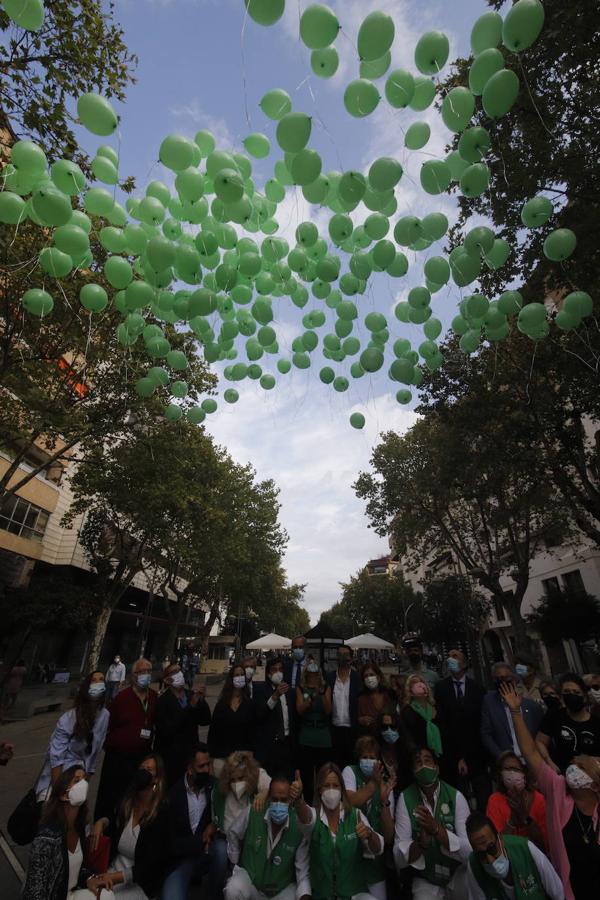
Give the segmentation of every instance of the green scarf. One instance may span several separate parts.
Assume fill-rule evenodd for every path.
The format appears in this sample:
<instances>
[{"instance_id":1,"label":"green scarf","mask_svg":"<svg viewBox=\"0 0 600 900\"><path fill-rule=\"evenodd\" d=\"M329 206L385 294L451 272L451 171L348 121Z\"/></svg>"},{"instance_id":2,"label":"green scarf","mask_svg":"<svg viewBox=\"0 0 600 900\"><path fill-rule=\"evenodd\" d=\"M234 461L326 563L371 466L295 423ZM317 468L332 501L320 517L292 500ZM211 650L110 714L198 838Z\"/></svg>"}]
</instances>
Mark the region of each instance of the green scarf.
<instances>
[{"instance_id":1,"label":"green scarf","mask_svg":"<svg viewBox=\"0 0 600 900\"><path fill-rule=\"evenodd\" d=\"M430 703L425 707L421 706L415 699L410 704L412 709L426 721L426 733L427 745L437 756L441 755L443 750L440 730L436 724L432 721L433 715L433 708Z\"/></svg>"}]
</instances>

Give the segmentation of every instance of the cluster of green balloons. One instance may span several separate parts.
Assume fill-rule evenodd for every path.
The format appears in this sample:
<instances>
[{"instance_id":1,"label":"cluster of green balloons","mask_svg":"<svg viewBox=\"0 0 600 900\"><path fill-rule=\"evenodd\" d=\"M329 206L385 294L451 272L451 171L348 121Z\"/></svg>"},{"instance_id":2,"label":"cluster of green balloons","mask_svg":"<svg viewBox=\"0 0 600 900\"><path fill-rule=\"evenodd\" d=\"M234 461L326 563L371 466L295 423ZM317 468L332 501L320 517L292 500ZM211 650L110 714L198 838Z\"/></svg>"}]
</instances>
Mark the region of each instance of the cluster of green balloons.
<instances>
[{"instance_id":1,"label":"cluster of green balloons","mask_svg":"<svg viewBox=\"0 0 600 900\"><path fill-rule=\"evenodd\" d=\"M274 149L268 135L253 131L243 140L244 152L223 151L206 129L191 138L169 133L160 144L158 159L174 178L174 191L158 179L148 184L143 195L118 203L113 195L119 180L119 158L112 146L98 145L91 167L93 186L73 160L61 159L49 166L43 149L29 140L15 143L0 195L0 221L13 226L28 218L52 235L39 257L40 284L27 291L21 301L26 313L42 317L52 312L53 299L45 278L62 279L93 264L89 238L93 228L107 254L102 273L112 292L91 280L80 291L81 306L91 315L99 315L112 303L122 317L116 336L123 347L144 346L149 370L134 386L141 397L164 396L166 419L175 422L184 415L197 424L218 408L212 397L193 407L181 403L188 395L186 354L171 347L165 324L189 329L208 363L223 362L224 381L256 380L266 392L276 387L276 376L262 367L271 356L279 377L312 367L317 349L327 363L319 368L320 382L343 394L353 380L386 369L400 404L407 404L423 379L423 366L435 371L444 361L437 342L444 328L432 309L432 297L448 284L469 289L486 268L500 269L510 256L511 246L484 224L471 228L449 255L426 255L421 284L412 288L393 310L396 321L422 326L423 337L415 348L407 337L392 338L396 323L379 310L365 310L362 298L373 274L401 280L409 271L409 254L422 254L447 234L449 222L441 211L420 217L399 213L397 189L404 175L401 163L391 156L375 159L367 171L325 171L320 155L311 146L312 118L294 107L289 93L278 87L263 95L259 107L272 125L280 155L262 188L253 177L253 160L264 160ZM543 27L544 15L540 0L518 0L504 18L492 11L478 18L470 35L473 54L468 86L453 87L442 99L441 117L448 130L460 136L457 149L442 159L429 159L421 165L420 182L426 194L441 195L454 183L465 197L476 198L488 189L490 175L485 159L492 143L487 129L470 124L479 98L489 118L507 115L519 92L519 81L502 50L517 54L531 45ZM351 116L365 118L383 101L396 109L426 110L437 92L434 79L449 60L449 39L438 30L424 33L414 51L416 73L391 68L395 26L389 14L374 11L363 20L357 36L360 76L345 87L344 105ZM535 341L547 335L551 323L543 303L524 304L519 292L508 290L492 301L476 291L463 297L451 325L466 353L476 352L482 340L499 341L507 336L512 324ZM322 4L312 4L299 17L300 39L311 52L311 68L320 77L331 77L340 63L334 44L342 28L334 11ZM326 235L310 220L297 225L294 246L278 234L277 208L294 185L309 203L329 211ZM119 119L107 99L91 92L78 98L77 111L82 125L95 136L108 137L118 129ZM578 290L566 297L555 322L560 329L576 328L593 309L590 295ZM280 348L276 323L286 302L303 310L300 329L287 353ZM561 263L575 251L576 237L569 229L549 230L543 248L547 259ZM284 0L245 0L247 15L260 25L274 25L284 12ZM545 227L555 210L546 196L530 199L521 210L524 229ZM417 120L405 131L405 147L419 152L430 141L430 125ZM4 0L4 9L22 26L25 6L14 0ZM222 400L233 405L240 399L236 387L226 387ZM353 412L349 423L360 430L366 422L363 413ZM387 75L382 94L374 82ZM37 5L27 0L28 16Z\"/></svg>"}]
</instances>

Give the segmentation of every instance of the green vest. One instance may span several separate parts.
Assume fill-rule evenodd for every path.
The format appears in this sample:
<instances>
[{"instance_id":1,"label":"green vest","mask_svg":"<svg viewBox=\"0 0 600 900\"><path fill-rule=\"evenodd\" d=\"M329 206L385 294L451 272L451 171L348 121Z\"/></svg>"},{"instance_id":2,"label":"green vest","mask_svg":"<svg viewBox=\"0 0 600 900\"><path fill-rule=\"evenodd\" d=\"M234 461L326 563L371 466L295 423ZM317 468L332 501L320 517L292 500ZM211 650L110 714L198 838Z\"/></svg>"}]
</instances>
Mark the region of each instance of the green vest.
<instances>
[{"instance_id":1,"label":"green vest","mask_svg":"<svg viewBox=\"0 0 600 900\"><path fill-rule=\"evenodd\" d=\"M443 853L437 841L434 837L429 847L422 851L425 862L425 869L418 872L418 876L434 884L443 886L448 884L460 863L451 858ZM455 832L455 811L456 789L440 780L438 799L434 817L447 831ZM412 784L402 792L411 822L413 840L417 840L420 830L420 826L415 816L415 808L423 803L422 795L416 784Z\"/></svg>"},{"instance_id":2,"label":"green vest","mask_svg":"<svg viewBox=\"0 0 600 900\"><path fill-rule=\"evenodd\" d=\"M378 788L367 803L360 808L368 820L370 825L376 832L381 833L381 818L382 808L380 792ZM383 854L373 859L363 859L363 864L365 871L365 876L369 885L376 884L385 879L386 875L386 870L384 856ZM354 765L350 767L354 773L358 790L362 789L365 783L365 779L361 771L359 766Z\"/></svg>"},{"instance_id":3,"label":"green vest","mask_svg":"<svg viewBox=\"0 0 600 900\"><path fill-rule=\"evenodd\" d=\"M317 811L317 820L312 834L310 850L310 870L313 900L349 900L355 894L367 891L368 887L365 875L362 844L356 833L357 811L353 808L339 823L336 838L334 842L328 826L322 822Z\"/></svg>"},{"instance_id":4,"label":"green vest","mask_svg":"<svg viewBox=\"0 0 600 900\"><path fill-rule=\"evenodd\" d=\"M547 896L540 879L539 873L528 846L526 838L517 836L503 835L503 839L510 865L516 900L546 900ZM487 873L478 857L473 852L469 859L469 866L479 886L485 895L486 900L506 900L507 896L500 881Z\"/></svg>"},{"instance_id":5,"label":"green vest","mask_svg":"<svg viewBox=\"0 0 600 900\"><path fill-rule=\"evenodd\" d=\"M289 812L288 826L284 829L278 843L268 856L268 827L263 814L250 809L247 829L244 838L240 865L247 871L253 885L260 891L269 897L274 896L296 881L295 864L296 852L302 840L302 836L295 811L291 808Z\"/></svg>"}]
</instances>

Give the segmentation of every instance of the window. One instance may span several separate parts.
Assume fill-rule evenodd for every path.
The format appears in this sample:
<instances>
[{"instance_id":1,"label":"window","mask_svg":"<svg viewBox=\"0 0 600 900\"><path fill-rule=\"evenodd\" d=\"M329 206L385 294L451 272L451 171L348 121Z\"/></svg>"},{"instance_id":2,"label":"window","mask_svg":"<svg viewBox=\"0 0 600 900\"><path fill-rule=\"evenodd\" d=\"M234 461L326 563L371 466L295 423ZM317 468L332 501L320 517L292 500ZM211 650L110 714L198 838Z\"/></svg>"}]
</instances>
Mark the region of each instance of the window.
<instances>
[{"instance_id":1,"label":"window","mask_svg":"<svg viewBox=\"0 0 600 900\"><path fill-rule=\"evenodd\" d=\"M18 536L33 540L41 541L49 518L49 513L19 497L9 495L0 508L0 528Z\"/></svg>"},{"instance_id":2,"label":"window","mask_svg":"<svg viewBox=\"0 0 600 900\"><path fill-rule=\"evenodd\" d=\"M551 598L557 596L560 592L560 587L559 582L557 577L551 577L546 579L542 579L542 586L546 597Z\"/></svg>"},{"instance_id":3,"label":"window","mask_svg":"<svg viewBox=\"0 0 600 900\"><path fill-rule=\"evenodd\" d=\"M565 590L574 594L581 594L585 593L585 587L580 570L576 570L562 574L562 577Z\"/></svg>"}]
</instances>

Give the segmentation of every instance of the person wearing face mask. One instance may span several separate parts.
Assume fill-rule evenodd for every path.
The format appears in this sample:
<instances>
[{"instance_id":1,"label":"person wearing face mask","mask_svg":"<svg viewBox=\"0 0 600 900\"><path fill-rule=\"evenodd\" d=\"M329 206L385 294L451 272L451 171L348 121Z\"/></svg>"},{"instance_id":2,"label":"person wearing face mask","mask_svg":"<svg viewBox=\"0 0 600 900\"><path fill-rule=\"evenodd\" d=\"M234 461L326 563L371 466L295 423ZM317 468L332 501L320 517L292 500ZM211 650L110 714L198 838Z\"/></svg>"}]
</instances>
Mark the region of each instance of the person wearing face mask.
<instances>
[{"instance_id":1,"label":"person wearing face mask","mask_svg":"<svg viewBox=\"0 0 600 900\"><path fill-rule=\"evenodd\" d=\"M418 900L445 900L449 897L461 898L461 864L466 862L471 850L466 833L465 824L470 811L466 800L462 794L450 785L440 779L439 763L435 754L428 747L415 750L413 761L413 782L399 797L396 806L396 818L394 848L394 859L399 872L411 866L413 872L412 897Z\"/></svg>"},{"instance_id":2,"label":"person wearing face mask","mask_svg":"<svg viewBox=\"0 0 600 900\"><path fill-rule=\"evenodd\" d=\"M440 678L439 674L426 666L423 660L423 646L420 637L415 633L408 633L402 640L402 646L408 661L408 667L401 671L408 676L417 674L433 689Z\"/></svg>"},{"instance_id":3,"label":"person wearing face mask","mask_svg":"<svg viewBox=\"0 0 600 900\"><path fill-rule=\"evenodd\" d=\"M186 688L184 673L179 665L175 663L169 666L163 673L163 679L166 689L158 698L156 712L156 731L155 748L162 756L165 766L167 784L169 788L180 778L184 770L186 761L192 748L198 743L198 727L211 724L211 711L205 699L206 687L202 685L192 692Z\"/></svg>"},{"instance_id":4,"label":"person wearing face mask","mask_svg":"<svg viewBox=\"0 0 600 900\"><path fill-rule=\"evenodd\" d=\"M330 722L332 704L331 689L325 682L319 665L313 657L309 656L300 683L295 692L295 702L298 726L296 757L307 797L311 800L314 794L314 775L331 756L332 743Z\"/></svg>"},{"instance_id":5,"label":"person wearing face mask","mask_svg":"<svg viewBox=\"0 0 600 900\"><path fill-rule=\"evenodd\" d=\"M360 676L363 687L358 699L358 717L359 733L376 736L377 720L379 715L385 710L392 711L394 707L394 700L391 692L379 667L376 663L369 661L363 665L360 671Z\"/></svg>"},{"instance_id":6,"label":"person wearing face mask","mask_svg":"<svg viewBox=\"0 0 600 900\"><path fill-rule=\"evenodd\" d=\"M553 681L545 680L540 681L540 694L544 710L549 711L556 710L562 708L563 705L557 688Z\"/></svg>"},{"instance_id":7,"label":"person wearing face mask","mask_svg":"<svg viewBox=\"0 0 600 900\"><path fill-rule=\"evenodd\" d=\"M129 786L114 821L104 818L95 823L90 839L91 849L95 849L100 836L105 834L110 838L111 856L107 876L111 878L113 892L122 900L147 900L158 895L165 876L169 859L169 840L165 774L162 759L156 754L149 754L140 764Z\"/></svg>"},{"instance_id":8,"label":"person wearing face mask","mask_svg":"<svg viewBox=\"0 0 600 900\"><path fill-rule=\"evenodd\" d=\"M567 673L559 678L559 691L564 708L546 713L537 734L538 749L544 758L550 765L554 764L563 775L574 756L583 755L600 756L600 720L592 716L588 708L586 687L582 678L574 673Z\"/></svg>"},{"instance_id":9,"label":"person wearing face mask","mask_svg":"<svg viewBox=\"0 0 600 900\"><path fill-rule=\"evenodd\" d=\"M298 635L293 638L291 644L291 657L284 660L283 670L284 680L294 691L300 684L303 673L307 663L306 650L306 638L302 635Z\"/></svg>"},{"instance_id":10,"label":"person wearing face mask","mask_svg":"<svg viewBox=\"0 0 600 900\"><path fill-rule=\"evenodd\" d=\"M297 772L293 782L280 775L274 777L270 784L265 811L249 804L228 830L228 854L234 869L224 891L225 900L264 900L268 897L277 900L307 900L311 895L309 868L308 837L315 813L304 801L302 783Z\"/></svg>"},{"instance_id":11,"label":"person wearing face mask","mask_svg":"<svg viewBox=\"0 0 600 900\"><path fill-rule=\"evenodd\" d=\"M248 694L246 675L244 667L236 662L229 671L219 698L214 708L207 740L213 764L213 771L216 777L219 777L227 757L236 750L254 751L256 718L256 703L251 700Z\"/></svg>"},{"instance_id":12,"label":"person wearing face mask","mask_svg":"<svg viewBox=\"0 0 600 900\"><path fill-rule=\"evenodd\" d=\"M63 769L54 782L48 799L44 807L39 830L32 844L26 878L21 896L22 900L107 900L114 900L110 877L105 874L96 875L84 866L84 852L86 836L88 782L83 769L78 765Z\"/></svg>"},{"instance_id":13,"label":"person wearing face mask","mask_svg":"<svg viewBox=\"0 0 600 900\"><path fill-rule=\"evenodd\" d=\"M114 697L125 683L126 675L126 667L117 653L114 658L106 673L105 682L106 680L106 702L108 706Z\"/></svg>"},{"instance_id":14,"label":"person wearing face mask","mask_svg":"<svg viewBox=\"0 0 600 900\"><path fill-rule=\"evenodd\" d=\"M402 721L415 746L428 746L437 756L441 756L443 749L441 734L436 721L437 717L437 711L430 688L420 675L412 675L407 678L406 685L406 703L401 712Z\"/></svg>"},{"instance_id":15,"label":"person wearing face mask","mask_svg":"<svg viewBox=\"0 0 600 900\"><path fill-rule=\"evenodd\" d=\"M61 715L51 736L47 750L44 765L35 787L38 804L47 799L52 785L56 782L64 769L70 768L77 764L83 768L87 779L91 778L95 771L97 757L106 736L109 723L109 713L105 706L105 686L103 672L95 671L86 676L81 682L75 700L73 708Z\"/></svg>"},{"instance_id":16,"label":"person wearing face mask","mask_svg":"<svg viewBox=\"0 0 600 900\"><path fill-rule=\"evenodd\" d=\"M516 736L510 711L503 700L503 695L501 691L503 685L517 685L516 675L509 664L505 662L496 662L492 668L492 677L495 687L486 693L483 700L481 722L481 739L493 762L506 750L512 750L518 757L522 756ZM543 715L542 707L536 702L524 697L522 710L525 723L534 738L537 734Z\"/></svg>"},{"instance_id":17,"label":"person wearing face mask","mask_svg":"<svg viewBox=\"0 0 600 900\"><path fill-rule=\"evenodd\" d=\"M522 699L513 687L502 687L503 698L513 717L515 731L532 776L536 779L538 789L545 796L550 858L560 877L564 887L566 900L596 900L600 881L600 757L576 756L567 769L564 776L555 772L545 761L540 753L538 745L525 725L521 711Z\"/></svg>"},{"instance_id":18,"label":"person wearing face mask","mask_svg":"<svg viewBox=\"0 0 600 900\"><path fill-rule=\"evenodd\" d=\"M327 763L317 773L317 795L316 810L313 820L310 848L310 869L313 900L373 900L373 896L368 887L368 880L373 877L372 862L382 855L384 847L383 836L377 832L361 810L351 805L341 772L334 763Z\"/></svg>"},{"instance_id":19,"label":"person wearing face mask","mask_svg":"<svg viewBox=\"0 0 600 900\"><path fill-rule=\"evenodd\" d=\"M596 718L600 718L600 674L588 674L584 676L584 682L588 691L588 702L591 715Z\"/></svg>"},{"instance_id":20,"label":"person wearing face mask","mask_svg":"<svg viewBox=\"0 0 600 900\"><path fill-rule=\"evenodd\" d=\"M133 664L131 672L131 685L118 693L111 704L109 724L104 745L104 758L94 814L95 820L106 817L113 820L125 792L142 760L152 748L156 710L157 693L150 687L153 667L148 659L140 658Z\"/></svg>"},{"instance_id":21,"label":"person wearing face mask","mask_svg":"<svg viewBox=\"0 0 600 900\"><path fill-rule=\"evenodd\" d=\"M394 839L395 788L396 784L395 774L388 775L380 760L380 747L373 737L367 735L359 738L356 743L355 750L356 764L346 767L342 773L344 783L350 804L364 813L372 828L383 835L385 846L391 847ZM379 856L364 863L368 871L367 879L368 891L379 900L387 900L386 867L383 856Z\"/></svg>"},{"instance_id":22,"label":"person wearing face mask","mask_svg":"<svg viewBox=\"0 0 600 900\"><path fill-rule=\"evenodd\" d=\"M434 694L437 713L437 723L440 729L444 751L442 763L442 773L444 780L455 787L461 788L465 785L470 785L479 809L484 810L492 787L486 769L486 756L480 737L482 707L484 691L475 681L466 674L468 664L466 656L461 649L450 649L446 663L449 675L436 684Z\"/></svg>"},{"instance_id":23,"label":"person wearing face mask","mask_svg":"<svg viewBox=\"0 0 600 900\"><path fill-rule=\"evenodd\" d=\"M515 673L521 681L521 692L523 697L533 700L543 705L543 703L540 691L540 686L541 682L538 676L535 661L528 654L522 653L517 653L514 658L515 666Z\"/></svg>"},{"instance_id":24,"label":"person wearing face mask","mask_svg":"<svg viewBox=\"0 0 600 900\"><path fill-rule=\"evenodd\" d=\"M209 880L215 861L213 845L217 830L213 822L211 798L215 780L210 775L211 761L207 745L199 742L190 752L185 773L170 790L168 797L168 821L170 840L170 871L163 884L160 900L187 900L190 884Z\"/></svg>"},{"instance_id":25,"label":"person wearing face mask","mask_svg":"<svg viewBox=\"0 0 600 900\"><path fill-rule=\"evenodd\" d=\"M377 732L379 736L378 742L380 747L380 760L384 770L384 779L389 779L394 775L395 783L394 793L396 796L412 782L412 757L414 750L414 746L403 724L400 716L396 713L383 712L378 719Z\"/></svg>"},{"instance_id":26,"label":"person wearing face mask","mask_svg":"<svg viewBox=\"0 0 600 900\"><path fill-rule=\"evenodd\" d=\"M295 692L289 692L289 684L284 680L283 669L283 661L276 656L267 661L265 669L265 682L257 687L255 696L256 718L256 732L255 755L263 768L272 776L277 773L292 774L293 764L294 730L296 719L291 710L295 700Z\"/></svg>"},{"instance_id":27,"label":"person wearing face mask","mask_svg":"<svg viewBox=\"0 0 600 900\"><path fill-rule=\"evenodd\" d=\"M247 656L242 659L242 665L244 668L246 679L246 686L250 699L253 699L254 689L254 685L253 681L256 673L257 661L255 656Z\"/></svg>"},{"instance_id":28,"label":"person wearing face mask","mask_svg":"<svg viewBox=\"0 0 600 900\"><path fill-rule=\"evenodd\" d=\"M352 667L353 649L344 645L339 647L337 655L337 670L326 674L326 681L331 690L332 696L332 742L333 750L332 757L341 770L352 762L352 749L358 735L358 701L361 685L360 676Z\"/></svg>"},{"instance_id":29,"label":"person wearing face mask","mask_svg":"<svg viewBox=\"0 0 600 900\"><path fill-rule=\"evenodd\" d=\"M469 858L467 878L468 900L542 900L563 900L564 892L560 879L554 868L542 851L526 838L499 833L491 819L480 813L474 813L467 819L466 828L472 852Z\"/></svg>"},{"instance_id":30,"label":"person wearing face mask","mask_svg":"<svg viewBox=\"0 0 600 900\"><path fill-rule=\"evenodd\" d=\"M529 770L512 751L505 751L496 762L496 780L499 789L491 795L488 801L486 813L500 833L525 837L532 841L541 850L546 854L548 847L545 801L543 795L533 787Z\"/></svg>"}]
</instances>

